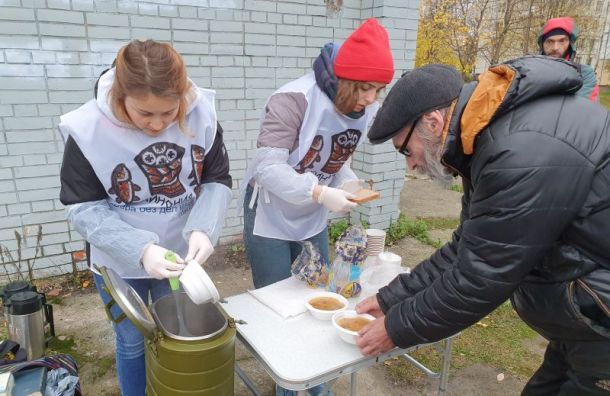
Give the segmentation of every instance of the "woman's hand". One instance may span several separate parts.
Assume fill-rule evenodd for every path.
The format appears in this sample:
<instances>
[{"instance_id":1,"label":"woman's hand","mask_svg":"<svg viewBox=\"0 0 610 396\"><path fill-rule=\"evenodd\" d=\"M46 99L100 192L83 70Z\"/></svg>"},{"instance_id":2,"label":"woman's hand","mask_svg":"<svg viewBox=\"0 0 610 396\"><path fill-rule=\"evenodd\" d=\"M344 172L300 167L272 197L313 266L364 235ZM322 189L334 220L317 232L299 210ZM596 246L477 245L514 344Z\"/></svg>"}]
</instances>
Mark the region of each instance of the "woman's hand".
<instances>
[{"instance_id":1,"label":"woman's hand","mask_svg":"<svg viewBox=\"0 0 610 396\"><path fill-rule=\"evenodd\" d=\"M348 200L355 198L355 195L349 192L340 189L324 186L317 185L313 190L312 198L317 202L323 205L329 210L333 212L347 212L354 208L357 204Z\"/></svg>"},{"instance_id":2,"label":"woman's hand","mask_svg":"<svg viewBox=\"0 0 610 396\"><path fill-rule=\"evenodd\" d=\"M167 260L166 257L168 250L160 246L153 244L146 247L143 253L141 261L146 272L152 277L156 279L172 278L180 276L185 266L183 259L176 255L176 263Z\"/></svg>"},{"instance_id":3,"label":"woman's hand","mask_svg":"<svg viewBox=\"0 0 610 396\"><path fill-rule=\"evenodd\" d=\"M185 259L187 262L191 260L197 261L200 265L204 263L211 255L214 251L213 246L208 236L204 232L198 231L193 231L189 238L188 252Z\"/></svg>"}]
</instances>

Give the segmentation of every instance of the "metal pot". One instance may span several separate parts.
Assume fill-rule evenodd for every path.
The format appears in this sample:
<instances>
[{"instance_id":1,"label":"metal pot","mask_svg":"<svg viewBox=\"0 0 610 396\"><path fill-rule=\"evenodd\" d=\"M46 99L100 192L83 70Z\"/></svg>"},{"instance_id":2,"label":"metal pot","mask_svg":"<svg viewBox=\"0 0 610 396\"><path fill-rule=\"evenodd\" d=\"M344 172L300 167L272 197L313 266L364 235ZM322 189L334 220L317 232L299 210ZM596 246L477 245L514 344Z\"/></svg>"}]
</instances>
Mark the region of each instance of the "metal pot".
<instances>
[{"instance_id":1,"label":"metal pot","mask_svg":"<svg viewBox=\"0 0 610 396\"><path fill-rule=\"evenodd\" d=\"M115 324L127 317L145 337L145 353L148 396L183 395L207 395L211 396L230 395L234 394L235 324L219 305L209 303L198 305L192 302L184 292L173 293L160 298L149 309L135 291L112 269L103 267L99 269L103 277L108 292L113 299L106 307L107 314ZM126 315L113 318L109 310L116 303Z\"/></svg>"}]
</instances>

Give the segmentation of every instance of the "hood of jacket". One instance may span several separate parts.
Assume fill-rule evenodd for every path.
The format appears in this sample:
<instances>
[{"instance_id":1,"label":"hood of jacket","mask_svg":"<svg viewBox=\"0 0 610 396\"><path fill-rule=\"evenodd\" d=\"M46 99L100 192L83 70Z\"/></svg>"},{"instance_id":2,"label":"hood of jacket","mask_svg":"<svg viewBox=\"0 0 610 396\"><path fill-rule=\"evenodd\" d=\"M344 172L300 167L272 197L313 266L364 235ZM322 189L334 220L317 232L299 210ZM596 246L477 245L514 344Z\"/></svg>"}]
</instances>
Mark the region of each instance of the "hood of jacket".
<instances>
[{"instance_id":1,"label":"hood of jacket","mask_svg":"<svg viewBox=\"0 0 610 396\"><path fill-rule=\"evenodd\" d=\"M485 128L497 118L518 107L544 97L552 95L571 95L577 92L582 85L582 79L577 66L562 59L539 56L526 56L492 67L480 75L479 81L467 84L463 87L450 120L442 159L450 166L464 174L463 169L474 150L477 138Z\"/></svg>"},{"instance_id":2,"label":"hood of jacket","mask_svg":"<svg viewBox=\"0 0 610 396\"><path fill-rule=\"evenodd\" d=\"M101 112L113 123L121 127L134 129L133 125L125 123L117 119L112 110L110 104L110 91L115 78L115 69L114 67L104 70L95 85L94 92L96 103ZM189 78L189 81L191 88L189 92L187 101L188 103L187 114L191 112L198 102L200 94L194 83Z\"/></svg>"},{"instance_id":3,"label":"hood of jacket","mask_svg":"<svg viewBox=\"0 0 610 396\"><path fill-rule=\"evenodd\" d=\"M333 65L340 47L340 45L331 42L324 45L319 55L315 60L313 64L313 69L317 85L327 96L333 102L333 104L337 93L338 85L338 78L335 74ZM357 119L361 117L365 114L365 110L358 112L352 112L345 115L353 119Z\"/></svg>"}]
</instances>

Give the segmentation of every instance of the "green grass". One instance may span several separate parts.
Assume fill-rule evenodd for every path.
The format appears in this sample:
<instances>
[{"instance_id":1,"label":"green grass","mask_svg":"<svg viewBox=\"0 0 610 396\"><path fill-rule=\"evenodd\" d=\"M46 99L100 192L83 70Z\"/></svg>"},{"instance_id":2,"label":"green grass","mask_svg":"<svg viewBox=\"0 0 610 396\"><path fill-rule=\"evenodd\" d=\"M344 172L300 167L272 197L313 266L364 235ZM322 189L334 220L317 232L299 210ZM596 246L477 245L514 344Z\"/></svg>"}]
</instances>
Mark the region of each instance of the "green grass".
<instances>
[{"instance_id":1,"label":"green grass","mask_svg":"<svg viewBox=\"0 0 610 396\"><path fill-rule=\"evenodd\" d=\"M329 238L329 244L334 247L334 245L343 232L345 232L350 225L346 219L340 219L342 220L335 221L330 224L328 228ZM362 221L360 225L365 229L369 228L369 223L366 221Z\"/></svg>"},{"instance_id":2,"label":"green grass","mask_svg":"<svg viewBox=\"0 0 610 396\"><path fill-rule=\"evenodd\" d=\"M455 192L461 193L465 192L463 190L463 185L461 184L453 184L450 189Z\"/></svg>"},{"instance_id":3,"label":"green grass","mask_svg":"<svg viewBox=\"0 0 610 396\"><path fill-rule=\"evenodd\" d=\"M386 245L391 246L398 241L408 236L414 238L422 243L435 247L439 247L441 243L437 240L433 240L428 233L429 228L427 223L423 220L419 219L415 220L409 219L401 213L398 220L392 223L386 233Z\"/></svg>"},{"instance_id":4,"label":"green grass","mask_svg":"<svg viewBox=\"0 0 610 396\"><path fill-rule=\"evenodd\" d=\"M451 364L451 370L455 371L472 365L481 363L490 365L507 374L524 379L529 378L540 365L542 357L532 353L524 341L535 339L536 333L523 323L507 301L481 321L460 333L454 340ZM413 384L425 376L422 372L400 358L389 360L386 364L390 378L396 382L406 384ZM440 370L442 361L439 353L433 348L423 348L411 354L415 358L434 371Z\"/></svg>"},{"instance_id":5,"label":"green grass","mask_svg":"<svg viewBox=\"0 0 610 396\"><path fill-rule=\"evenodd\" d=\"M600 104L610 109L610 87L600 87Z\"/></svg>"},{"instance_id":6,"label":"green grass","mask_svg":"<svg viewBox=\"0 0 610 396\"><path fill-rule=\"evenodd\" d=\"M446 229L454 230L458 227L460 222L459 218L451 217L428 217L419 219L425 222L429 230Z\"/></svg>"}]
</instances>

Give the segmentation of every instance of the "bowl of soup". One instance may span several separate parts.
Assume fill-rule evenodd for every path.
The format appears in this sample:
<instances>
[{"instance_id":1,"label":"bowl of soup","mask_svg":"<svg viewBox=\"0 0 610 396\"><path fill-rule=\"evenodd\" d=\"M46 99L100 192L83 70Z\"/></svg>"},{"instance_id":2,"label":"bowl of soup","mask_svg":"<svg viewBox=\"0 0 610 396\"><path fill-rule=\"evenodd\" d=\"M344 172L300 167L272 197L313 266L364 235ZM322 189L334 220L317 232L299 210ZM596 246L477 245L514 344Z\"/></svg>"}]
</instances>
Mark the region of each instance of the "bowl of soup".
<instances>
[{"instance_id":1,"label":"bowl of soup","mask_svg":"<svg viewBox=\"0 0 610 396\"><path fill-rule=\"evenodd\" d=\"M347 299L339 294L331 292L319 292L308 298L305 302L306 307L315 318L322 320L330 320L335 313L343 311L347 308L349 303Z\"/></svg>"},{"instance_id":2,"label":"bowl of soup","mask_svg":"<svg viewBox=\"0 0 610 396\"><path fill-rule=\"evenodd\" d=\"M341 338L346 342L352 344L356 344L358 333L361 329L370 323L376 318L368 314L359 314L353 310L347 310L335 313L332 317L332 324Z\"/></svg>"}]
</instances>

